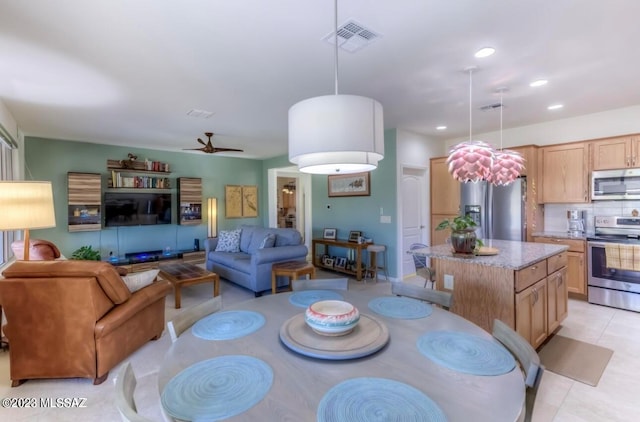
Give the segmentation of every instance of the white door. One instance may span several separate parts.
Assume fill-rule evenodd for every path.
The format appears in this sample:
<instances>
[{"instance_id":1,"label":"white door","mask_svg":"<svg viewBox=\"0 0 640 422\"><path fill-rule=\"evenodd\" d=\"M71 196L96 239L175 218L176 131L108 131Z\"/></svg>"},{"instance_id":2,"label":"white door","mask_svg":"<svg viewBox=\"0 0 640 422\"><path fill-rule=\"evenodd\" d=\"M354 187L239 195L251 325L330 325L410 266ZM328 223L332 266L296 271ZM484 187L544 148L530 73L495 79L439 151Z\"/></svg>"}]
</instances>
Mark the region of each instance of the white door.
<instances>
[{"instance_id":1,"label":"white door","mask_svg":"<svg viewBox=\"0 0 640 422\"><path fill-rule=\"evenodd\" d=\"M408 251L411 244L416 243L428 244L426 233L427 233L425 221L427 221L427 203L428 191L425 180L425 169L403 168L403 172L401 185L402 193L402 251ZM403 252L402 265L402 279L415 275L415 268L412 256Z\"/></svg>"}]
</instances>

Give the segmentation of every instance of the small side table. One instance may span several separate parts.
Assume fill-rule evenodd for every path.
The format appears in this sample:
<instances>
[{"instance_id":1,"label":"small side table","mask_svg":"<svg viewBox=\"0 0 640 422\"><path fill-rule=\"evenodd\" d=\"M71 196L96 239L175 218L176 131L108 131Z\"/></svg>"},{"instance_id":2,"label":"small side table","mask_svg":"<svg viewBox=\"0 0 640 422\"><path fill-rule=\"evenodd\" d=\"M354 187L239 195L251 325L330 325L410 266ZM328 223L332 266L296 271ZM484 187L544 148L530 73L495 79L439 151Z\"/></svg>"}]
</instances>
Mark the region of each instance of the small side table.
<instances>
[{"instance_id":1,"label":"small side table","mask_svg":"<svg viewBox=\"0 0 640 422\"><path fill-rule=\"evenodd\" d=\"M310 279L315 279L315 268L312 264L305 261L289 261L272 264L272 292L273 294L277 293L277 276L285 276L289 278L289 291L292 291L292 283L296 280L305 275L309 275Z\"/></svg>"}]
</instances>

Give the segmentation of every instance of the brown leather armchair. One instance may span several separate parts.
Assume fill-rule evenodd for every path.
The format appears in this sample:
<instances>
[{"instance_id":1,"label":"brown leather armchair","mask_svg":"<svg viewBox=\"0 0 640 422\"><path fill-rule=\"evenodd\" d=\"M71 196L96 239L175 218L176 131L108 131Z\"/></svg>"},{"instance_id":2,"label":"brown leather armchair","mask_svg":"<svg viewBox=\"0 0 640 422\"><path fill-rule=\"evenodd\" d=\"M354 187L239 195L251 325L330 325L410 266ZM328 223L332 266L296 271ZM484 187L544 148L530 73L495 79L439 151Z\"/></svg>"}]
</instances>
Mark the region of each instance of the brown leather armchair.
<instances>
[{"instance_id":1,"label":"brown leather armchair","mask_svg":"<svg viewBox=\"0 0 640 422\"><path fill-rule=\"evenodd\" d=\"M0 298L7 322L3 330L10 343L10 376L14 387L29 379L44 378L69 378L78 377L93 378L96 385L106 380L110 369L150 340L158 339L161 335L165 324L165 296L172 290L168 281L157 281L135 292L131 293L113 266L107 262L66 260L62 261L17 261L3 272L5 278L0 280Z\"/></svg>"}]
</instances>

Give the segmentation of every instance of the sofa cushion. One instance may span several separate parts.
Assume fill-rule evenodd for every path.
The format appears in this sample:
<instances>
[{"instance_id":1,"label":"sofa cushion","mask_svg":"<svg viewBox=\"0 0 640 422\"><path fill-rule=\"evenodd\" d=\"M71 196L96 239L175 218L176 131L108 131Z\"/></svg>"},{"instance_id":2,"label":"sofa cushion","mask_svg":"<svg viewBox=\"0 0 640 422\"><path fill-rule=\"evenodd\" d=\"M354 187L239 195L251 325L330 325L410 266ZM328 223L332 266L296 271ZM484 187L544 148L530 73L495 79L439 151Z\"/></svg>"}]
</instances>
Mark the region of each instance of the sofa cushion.
<instances>
[{"instance_id":1,"label":"sofa cushion","mask_svg":"<svg viewBox=\"0 0 640 422\"><path fill-rule=\"evenodd\" d=\"M245 273L251 273L251 255L240 252L241 253L216 252L212 257L212 261L216 264L231 268Z\"/></svg>"},{"instance_id":2,"label":"sofa cushion","mask_svg":"<svg viewBox=\"0 0 640 422\"><path fill-rule=\"evenodd\" d=\"M250 245L253 238L253 234L256 228L260 227L253 225L241 225L240 228L242 230L240 238L240 251L245 253L249 253Z\"/></svg>"},{"instance_id":3,"label":"sofa cushion","mask_svg":"<svg viewBox=\"0 0 640 422\"><path fill-rule=\"evenodd\" d=\"M269 232L263 237L262 241L259 246L259 249L269 248L274 247L276 239L276 237L275 233Z\"/></svg>"},{"instance_id":4,"label":"sofa cushion","mask_svg":"<svg viewBox=\"0 0 640 422\"><path fill-rule=\"evenodd\" d=\"M215 250L217 252L240 252L240 239L241 229L235 229L237 230L225 231L221 231L219 234L219 238L218 243Z\"/></svg>"},{"instance_id":5,"label":"sofa cushion","mask_svg":"<svg viewBox=\"0 0 640 422\"><path fill-rule=\"evenodd\" d=\"M154 269L145 271L122 276L124 282L132 293L138 290L151 284L156 278L159 272L159 269Z\"/></svg>"},{"instance_id":6,"label":"sofa cushion","mask_svg":"<svg viewBox=\"0 0 640 422\"><path fill-rule=\"evenodd\" d=\"M275 247L286 246L293 246L302 244L302 238L300 233L298 230L291 228L283 228L277 230L276 234L276 238Z\"/></svg>"}]
</instances>

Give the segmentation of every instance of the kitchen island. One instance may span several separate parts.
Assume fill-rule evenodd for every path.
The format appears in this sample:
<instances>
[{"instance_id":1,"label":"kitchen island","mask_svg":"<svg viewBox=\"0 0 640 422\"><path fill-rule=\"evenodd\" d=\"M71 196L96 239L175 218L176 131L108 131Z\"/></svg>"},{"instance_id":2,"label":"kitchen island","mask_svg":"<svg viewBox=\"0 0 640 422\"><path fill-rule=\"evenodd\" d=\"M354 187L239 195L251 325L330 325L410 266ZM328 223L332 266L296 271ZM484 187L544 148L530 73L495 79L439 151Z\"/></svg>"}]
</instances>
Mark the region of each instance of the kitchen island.
<instances>
[{"instance_id":1,"label":"kitchen island","mask_svg":"<svg viewBox=\"0 0 640 422\"><path fill-rule=\"evenodd\" d=\"M429 257L436 274L436 289L446 291L451 291L453 295L453 304L451 311L475 323L491 333L494 318L502 320L517 331L536 348L557 328L567 315L567 246L537 243L496 240L484 240L485 246L488 250L497 249L497 254L485 256L463 256L453 253L450 244L438 245L410 251L410 253Z\"/></svg>"}]
</instances>

